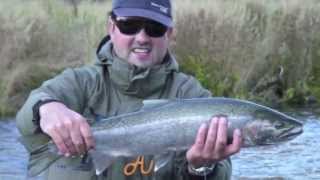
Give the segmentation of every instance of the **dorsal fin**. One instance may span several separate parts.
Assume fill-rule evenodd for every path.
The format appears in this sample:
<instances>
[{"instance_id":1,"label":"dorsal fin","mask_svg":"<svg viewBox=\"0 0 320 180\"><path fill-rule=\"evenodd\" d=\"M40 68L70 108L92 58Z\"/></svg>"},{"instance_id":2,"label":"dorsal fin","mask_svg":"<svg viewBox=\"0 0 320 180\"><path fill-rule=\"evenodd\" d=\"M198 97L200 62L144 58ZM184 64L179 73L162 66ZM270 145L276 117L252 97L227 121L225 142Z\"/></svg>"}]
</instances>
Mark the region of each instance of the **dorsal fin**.
<instances>
[{"instance_id":1,"label":"dorsal fin","mask_svg":"<svg viewBox=\"0 0 320 180\"><path fill-rule=\"evenodd\" d=\"M143 107L140 109L143 110L156 108L169 104L175 100L165 99L155 99L153 100L144 100L143 103Z\"/></svg>"}]
</instances>

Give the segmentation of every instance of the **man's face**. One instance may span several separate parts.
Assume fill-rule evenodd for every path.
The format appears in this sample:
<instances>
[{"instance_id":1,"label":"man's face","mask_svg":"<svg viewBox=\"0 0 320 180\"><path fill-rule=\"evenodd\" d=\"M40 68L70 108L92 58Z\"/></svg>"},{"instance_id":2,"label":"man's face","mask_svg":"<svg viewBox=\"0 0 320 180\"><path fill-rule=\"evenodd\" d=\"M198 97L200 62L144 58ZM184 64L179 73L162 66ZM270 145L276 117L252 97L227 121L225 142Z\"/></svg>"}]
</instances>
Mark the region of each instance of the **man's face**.
<instances>
[{"instance_id":1,"label":"man's face","mask_svg":"<svg viewBox=\"0 0 320 180\"><path fill-rule=\"evenodd\" d=\"M125 18L119 17L117 19L111 18L109 20L109 24L108 29L111 40L113 44L114 51L117 56L125 60L130 64L135 65L139 67L150 67L157 64L161 64L167 52L168 47L172 32L172 28L167 28L163 29L163 27L158 28L160 24L151 21L146 19L134 17ZM144 28L136 28L140 26ZM164 32L162 36L161 32ZM160 37L157 36L161 35Z\"/></svg>"}]
</instances>

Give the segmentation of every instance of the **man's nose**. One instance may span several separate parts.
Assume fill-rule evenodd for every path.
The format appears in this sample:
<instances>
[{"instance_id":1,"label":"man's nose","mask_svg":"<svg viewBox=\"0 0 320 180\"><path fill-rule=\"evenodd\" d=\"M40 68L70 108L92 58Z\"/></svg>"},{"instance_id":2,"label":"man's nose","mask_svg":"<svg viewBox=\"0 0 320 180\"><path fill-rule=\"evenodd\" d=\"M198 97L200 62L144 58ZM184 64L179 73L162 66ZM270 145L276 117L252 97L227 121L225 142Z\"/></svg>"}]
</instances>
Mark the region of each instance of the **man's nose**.
<instances>
[{"instance_id":1,"label":"man's nose","mask_svg":"<svg viewBox=\"0 0 320 180\"><path fill-rule=\"evenodd\" d=\"M151 39L152 38L148 35L146 33L143 27L135 36L136 41L140 43L142 43L149 42Z\"/></svg>"}]
</instances>

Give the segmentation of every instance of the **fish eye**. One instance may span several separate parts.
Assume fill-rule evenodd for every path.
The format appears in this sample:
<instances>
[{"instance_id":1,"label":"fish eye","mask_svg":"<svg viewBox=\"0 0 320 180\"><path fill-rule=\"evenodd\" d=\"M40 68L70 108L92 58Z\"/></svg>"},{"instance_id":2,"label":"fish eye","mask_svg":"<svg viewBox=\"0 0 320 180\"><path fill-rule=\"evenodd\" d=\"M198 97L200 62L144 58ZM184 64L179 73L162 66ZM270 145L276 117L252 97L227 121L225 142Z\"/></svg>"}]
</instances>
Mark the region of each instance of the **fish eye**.
<instances>
[{"instance_id":1,"label":"fish eye","mask_svg":"<svg viewBox=\"0 0 320 180\"><path fill-rule=\"evenodd\" d=\"M283 128L285 125L284 123L280 121L276 121L274 124L274 127L277 129Z\"/></svg>"}]
</instances>

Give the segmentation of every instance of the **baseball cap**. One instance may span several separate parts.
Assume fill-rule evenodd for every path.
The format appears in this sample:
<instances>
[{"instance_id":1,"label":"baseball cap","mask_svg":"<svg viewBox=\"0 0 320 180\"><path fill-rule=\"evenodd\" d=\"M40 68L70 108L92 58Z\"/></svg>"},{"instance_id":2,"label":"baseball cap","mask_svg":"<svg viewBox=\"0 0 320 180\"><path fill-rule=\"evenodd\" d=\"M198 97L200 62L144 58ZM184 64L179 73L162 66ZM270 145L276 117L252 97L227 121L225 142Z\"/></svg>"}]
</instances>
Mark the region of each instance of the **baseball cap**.
<instances>
[{"instance_id":1,"label":"baseball cap","mask_svg":"<svg viewBox=\"0 0 320 180\"><path fill-rule=\"evenodd\" d=\"M128 17L135 16L150 19L165 25L168 27L172 27L173 25L172 15L171 8L171 1L169 0L113 0L112 6L112 10L115 15L118 16Z\"/></svg>"}]
</instances>

